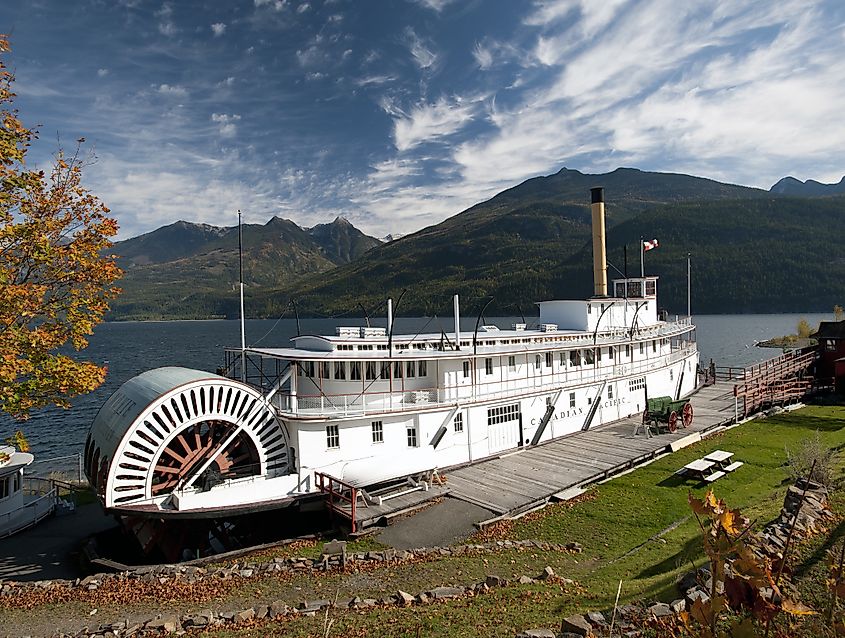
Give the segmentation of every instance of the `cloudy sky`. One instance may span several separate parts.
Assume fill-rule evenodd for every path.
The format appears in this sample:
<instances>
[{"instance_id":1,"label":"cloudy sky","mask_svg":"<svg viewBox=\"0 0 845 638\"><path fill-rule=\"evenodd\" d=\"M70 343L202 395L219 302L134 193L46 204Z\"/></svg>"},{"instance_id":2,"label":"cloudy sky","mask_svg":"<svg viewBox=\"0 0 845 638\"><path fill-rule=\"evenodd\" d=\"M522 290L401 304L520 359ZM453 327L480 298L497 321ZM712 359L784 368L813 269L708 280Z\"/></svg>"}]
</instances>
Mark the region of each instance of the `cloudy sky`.
<instances>
[{"instance_id":1,"label":"cloudy sky","mask_svg":"<svg viewBox=\"0 0 845 638\"><path fill-rule=\"evenodd\" d=\"M370 234L407 233L437 222L529 177L557 172L562 167L601 173L622 166L684 173L766 188L785 175L837 182L845 172L845 4L839 0L534 0L1 0L0 32L10 33L13 50L5 62L16 74L17 107L26 124L40 126L41 139L30 158L45 166L54 150L84 136L98 159L86 169L86 184L113 209L124 239L179 219L234 226L240 208L247 222L262 223L276 213L307 227L342 215Z\"/></svg>"}]
</instances>

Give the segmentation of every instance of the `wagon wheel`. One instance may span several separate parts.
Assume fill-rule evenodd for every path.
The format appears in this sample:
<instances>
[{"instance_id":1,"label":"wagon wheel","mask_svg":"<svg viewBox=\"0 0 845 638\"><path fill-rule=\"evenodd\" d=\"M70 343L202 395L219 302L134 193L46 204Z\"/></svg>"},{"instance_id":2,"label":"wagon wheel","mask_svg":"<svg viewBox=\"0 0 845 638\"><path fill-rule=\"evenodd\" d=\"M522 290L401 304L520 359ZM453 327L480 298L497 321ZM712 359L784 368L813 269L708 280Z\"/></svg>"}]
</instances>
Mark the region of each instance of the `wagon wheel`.
<instances>
[{"instance_id":1,"label":"wagon wheel","mask_svg":"<svg viewBox=\"0 0 845 638\"><path fill-rule=\"evenodd\" d=\"M688 402L683 406L682 413L682 423L685 428L690 426L693 421L693 409L692 404Z\"/></svg>"},{"instance_id":2,"label":"wagon wheel","mask_svg":"<svg viewBox=\"0 0 845 638\"><path fill-rule=\"evenodd\" d=\"M677 429L678 417L678 412L673 410L669 416L668 422L668 426L670 433L675 433Z\"/></svg>"}]
</instances>

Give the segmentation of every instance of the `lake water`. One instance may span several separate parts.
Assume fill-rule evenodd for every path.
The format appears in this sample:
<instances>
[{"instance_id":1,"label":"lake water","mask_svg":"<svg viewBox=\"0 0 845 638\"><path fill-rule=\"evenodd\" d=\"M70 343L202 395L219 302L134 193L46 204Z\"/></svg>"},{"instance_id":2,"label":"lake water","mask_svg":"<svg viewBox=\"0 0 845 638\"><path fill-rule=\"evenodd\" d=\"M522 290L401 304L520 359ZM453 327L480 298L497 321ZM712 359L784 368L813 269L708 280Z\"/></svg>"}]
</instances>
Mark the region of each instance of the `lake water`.
<instances>
[{"instance_id":1,"label":"lake water","mask_svg":"<svg viewBox=\"0 0 845 638\"><path fill-rule=\"evenodd\" d=\"M240 330L238 321L214 321L132 322L105 323L97 327L88 347L83 353L84 357L99 364L108 363L107 381L94 393L75 399L70 410L45 409L33 414L28 422L20 424L6 417L0 417L0 440L4 440L17 428L23 429L37 458L44 459L81 453L88 429L103 402L125 381L145 370L166 365L175 365L213 371L223 363L223 348L240 345ZM804 317L814 327L822 320L831 320L833 316L820 314L780 314L776 315L704 315L694 317L702 363L706 364L711 358L720 366L740 367L778 355L778 350L756 348L753 344L771 337L794 333L799 320ZM246 322L247 345L268 347L288 345L288 339L296 334L296 322L292 319L277 320L251 320ZM395 333L453 331L452 317L434 318L397 318ZM302 319L301 327L303 334L333 334L336 325L364 325L363 319ZM518 318L491 318L484 321L505 328ZM473 331L475 318L464 318L461 331Z\"/></svg>"}]
</instances>

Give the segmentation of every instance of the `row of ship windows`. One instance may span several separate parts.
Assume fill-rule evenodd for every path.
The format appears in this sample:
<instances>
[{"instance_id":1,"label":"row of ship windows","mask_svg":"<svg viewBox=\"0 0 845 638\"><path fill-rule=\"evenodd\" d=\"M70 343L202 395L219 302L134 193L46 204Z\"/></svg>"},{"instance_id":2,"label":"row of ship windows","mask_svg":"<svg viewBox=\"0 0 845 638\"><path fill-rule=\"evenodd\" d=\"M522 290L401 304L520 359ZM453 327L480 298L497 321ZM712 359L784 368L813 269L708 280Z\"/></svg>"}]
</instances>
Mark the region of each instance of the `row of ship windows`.
<instances>
[{"instance_id":1,"label":"row of ship windows","mask_svg":"<svg viewBox=\"0 0 845 638\"><path fill-rule=\"evenodd\" d=\"M387 361L354 361L348 362L344 361L324 362L305 361L297 363L299 375L314 379L319 378L325 380L359 380L363 379L368 380L389 379L391 375L391 363ZM427 360L418 360L420 361L393 362L393 378L427 377Z\"/></svg>"},{"instance_id":2,"label":"row of ship windows","mask_svg":"<svg viewBox=\"0 0 845 638\"><path fill-rule=\"evenodd\" d=\"M313 379L334 380L369 380L388 379L391 375L391 363L387 361L353 361L349 362L343 361L327 362L304 361L297 364L299 375ZM560 366L565 367L568 358L570 367L577 367L583 365L591 365L602 360L604 348L557 352ZM427 360L417 361L393 362L392 378L427 377ZM534 364L535 369L541 369L545 361L545 367L553 367L554 352L547 352L544 357L536 353ZM493 375L494 358L485 358L485 374ZM468 378L471 373L471 361L462 361L463 377ZM516 356L510 355L508 359L508 367L512 372L517 369ZM625 358L632 357L633 347L629 344L625 344ZM616 354L614 346L606 348L608 358L613 360ZM658 341L651 341L651 351L656 354ZM645 345L641 342L638 350L641 355L645 353Z\"/></svg>"},{"instance_id":3,"label":"row of ship windows","mask_svg":"<svg viewBox=\"0 0 845 638\"><path fill-rule=\"evenodd\" d=\"M487 426L518 420L520 415L519 404L511 404L487 409ZM339 426L335 424L326 426L327 448L339 448L340 444ZM371 435L373 444L384 443L384 432L383 421L371 421ZM407 446L412 447L418 447L417 431L415 426L406 426ZM453 419L453 428L455 433L461 433L464 429L464 417L462 412L458 412ZM629 391L645 388L645 377L629 380ZM576 408L576 392L569 392L569 408ZM611 401L614 397L614 386L610 384L607 388L607 399ZM592 398L588 396L588 403L592 404ZM547 404L551 402L551 397L547 397Z\"/></svg>"},{"instance_id":4,"label":"row of ship windows","mask_svg":"<svg viewBox=\"0 0 845 638\"><path fill-rule=\"evenodd\" d=\"M326 426L326 433L327 447L334 449L339 448L340 444L340 434L338 425L335 424ZM373 444L379 444L384 442L384 430L383 421L371 421L371 435ZM410 425L406 427L406 435L408 447L418 447L417 430L415 426ZM453 428L455 433L461 433L464 429L464 417L462 412L458 412L453 419ZM488 411L488 421L489 415L492 409Z\"/></svg>"},{"instance_id":5,"label":"row of ship windows","mask_svg":"<svg viewBox=\"0 0 845 638\"><path fill-rule=\"evenodd\" d=\"M489 346L552 343L572 341L582 339L582 335L563 335L559 336L539 336L527 338L500 339L492 340L488 339L484 340L478 339L476 345ZM396 344L392 347L395 351L420 350L431 349L441 351L452 348L453 341L446 339L435 342L422 342L410 344ZM388 344L335 344L335 350L342 351L385 351L389 349ZM468 347L474 344L472 340L461 340L460 347Z\"/></svg>"},{"instance_id":6,"label":"row of ship windows","mask_svg":"<svg viewBox=\"0 0 845 638\"><path fill-rule=\"evenodd\" d=\"M570 367L577 367L583 365L591 365L602 360L602 347L595 350L589 349L583 350L583 356L581 350L568 351L560 351L558 354L560 367L565 367L568 358ZM554 353L548 351L543 358L540 354L535 355L534 368L540 370L545 362L546 368L552 368L554 359ZM485 358L485 374L493 375L493 358ZM516 356L508 356L508 367L510 371L517 371ZM463 377L470 377L471 365L469 361L463 361ZM607 350L607 357L612 361L615 356L615 348L611 345ZM626 344L624 356L629 359L632 355L632 348L630 344ZM639 343L639 354L645 354L644 343ZM652 352L657 353L657 341L652 341Z\"/></svg>"}]
</instances>

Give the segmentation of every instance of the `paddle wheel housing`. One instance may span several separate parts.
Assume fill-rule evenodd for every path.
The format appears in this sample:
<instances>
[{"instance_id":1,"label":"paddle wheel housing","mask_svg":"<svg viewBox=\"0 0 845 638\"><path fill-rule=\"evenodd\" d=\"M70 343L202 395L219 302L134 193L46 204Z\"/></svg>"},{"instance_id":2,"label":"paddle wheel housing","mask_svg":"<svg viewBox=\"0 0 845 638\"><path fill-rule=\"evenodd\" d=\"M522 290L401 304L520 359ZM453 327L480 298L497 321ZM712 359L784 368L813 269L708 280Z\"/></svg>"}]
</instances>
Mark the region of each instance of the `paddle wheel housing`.
<instances>
[{"instance_id":1,"label":"paddle wheel housing","mask_svg":"<svg viewBox=\"0 0 845 638\"><path fill-rule=\"evenodd\" d=\"M289 472L290 453L287 434L272 408L254 388L230 379L201 371L177 367L167 367L147 371L125 382L104 404L93 423L85 446L84 461L87 478L107 507L126 511L141 506L165 503L170 496L185 490L208 490L231 479L280 476Z\"/></svg>"}]
</instances>

